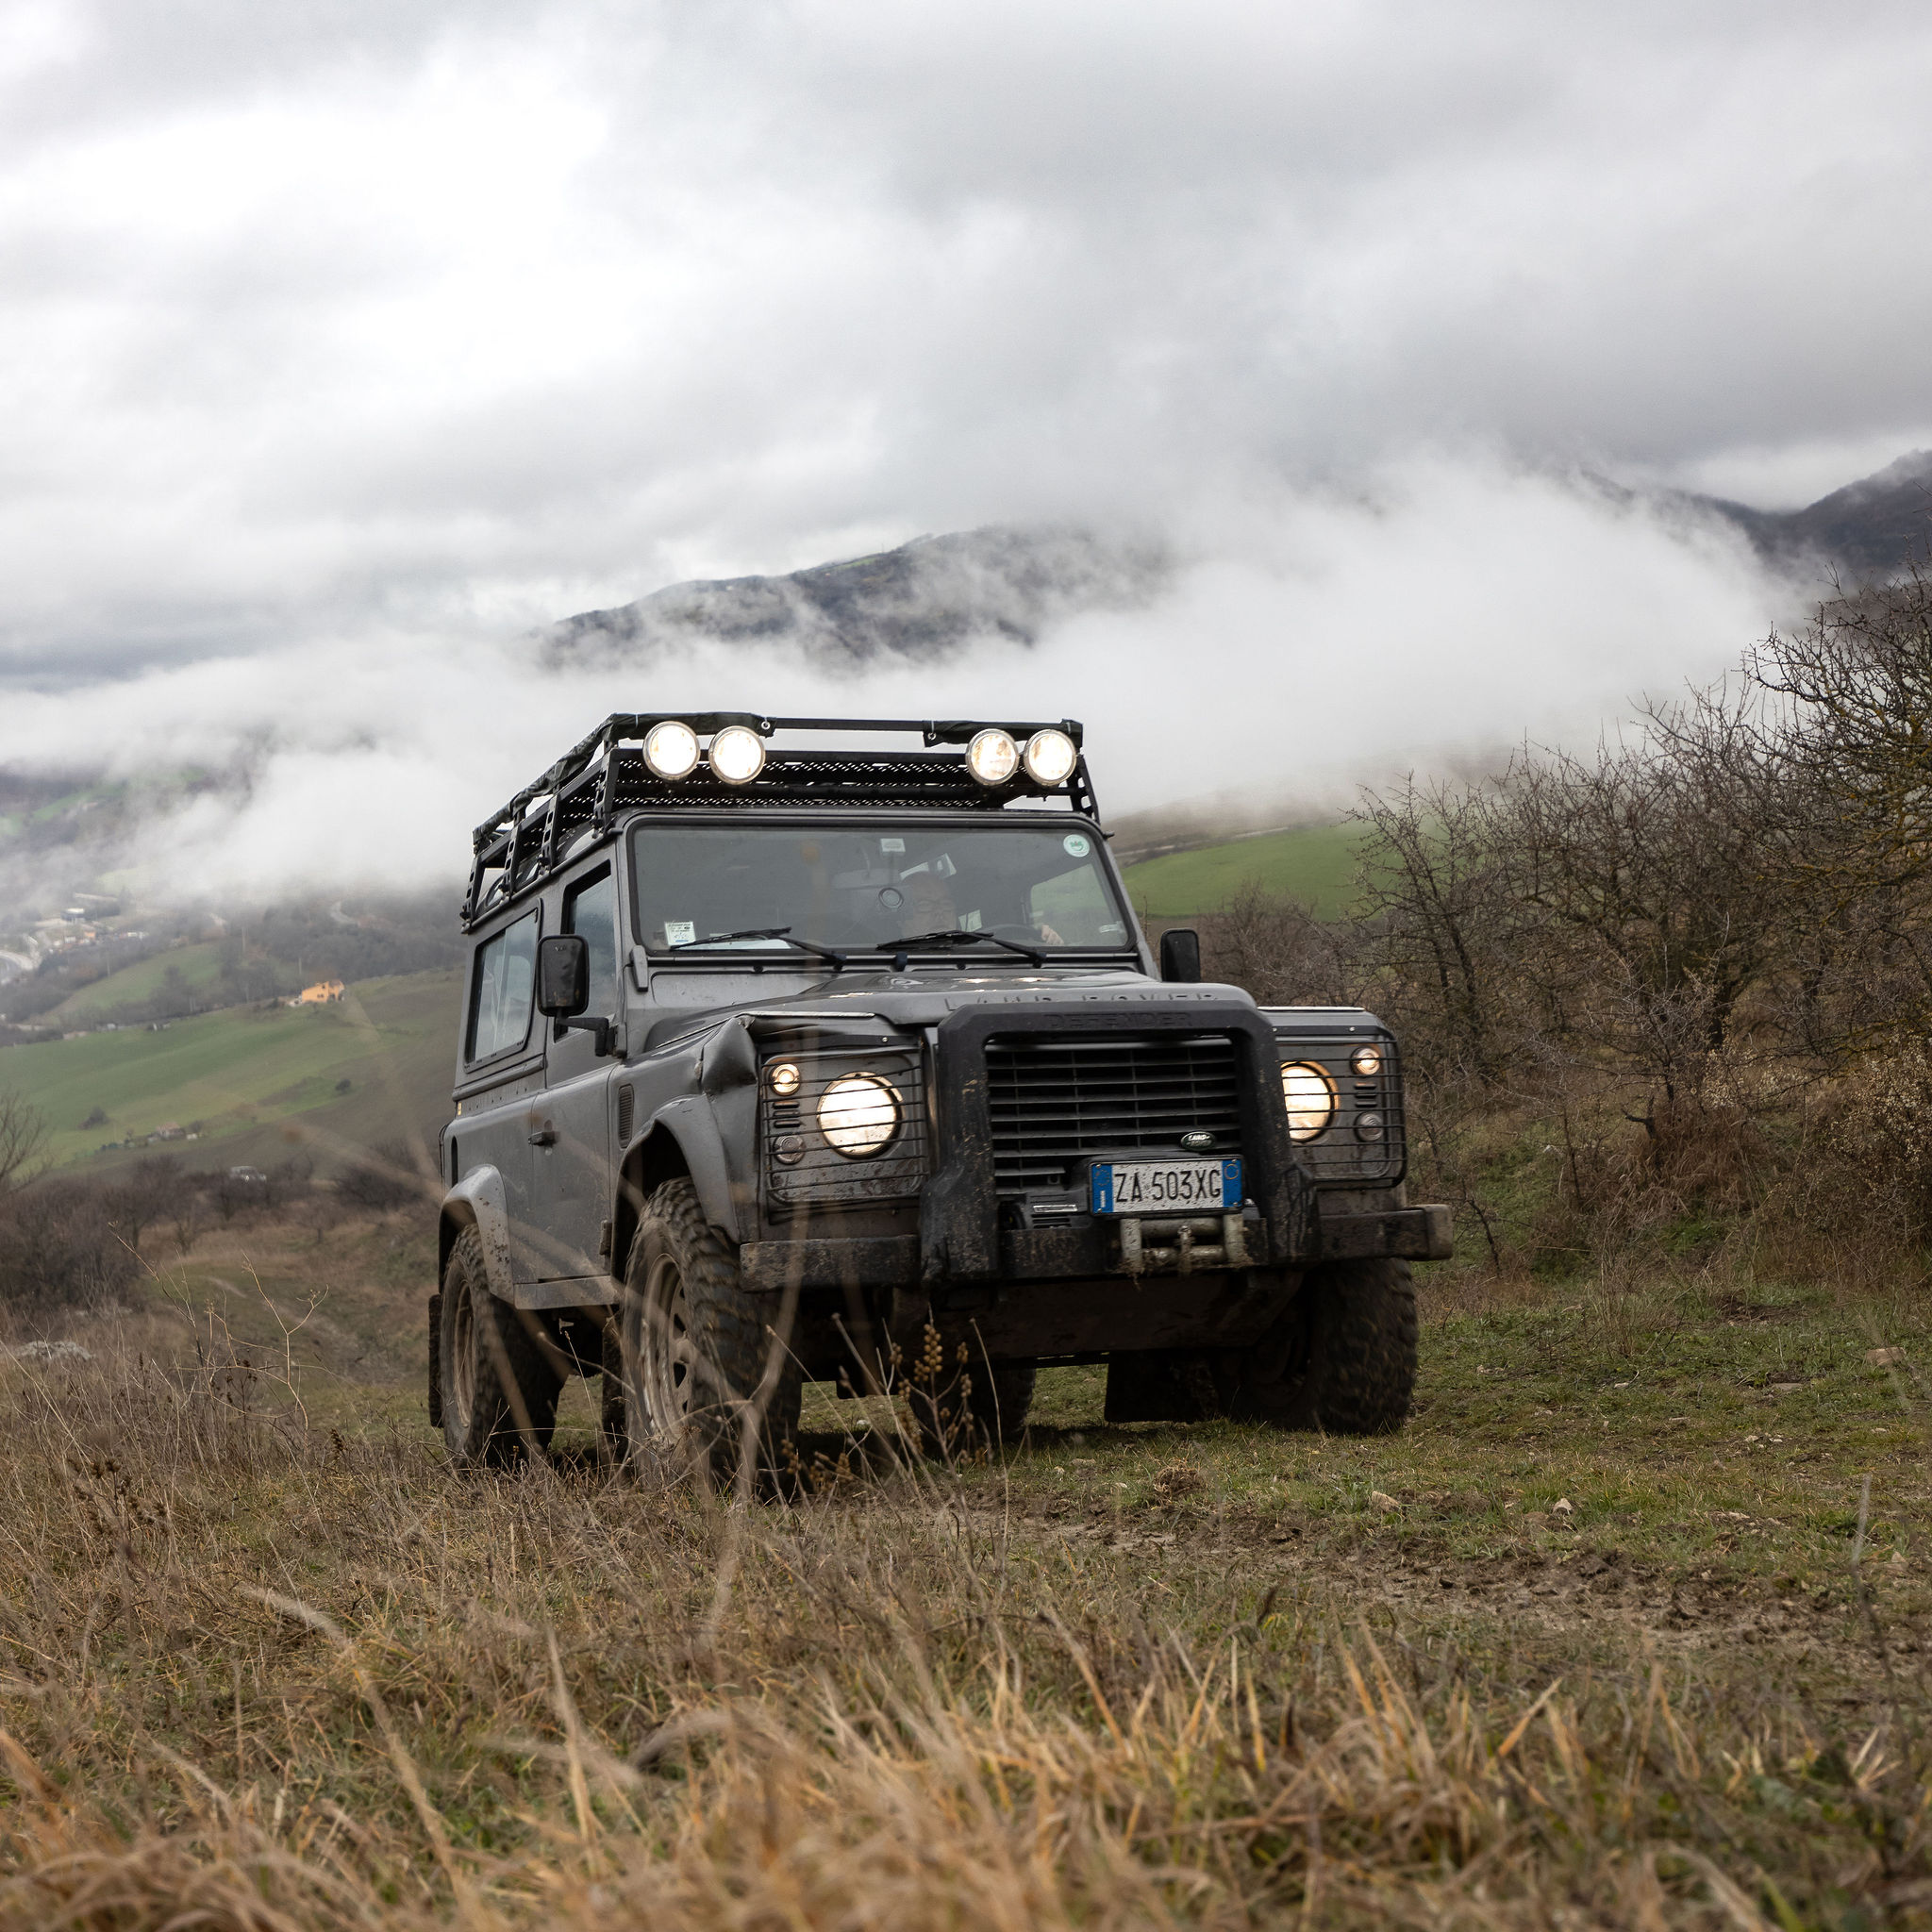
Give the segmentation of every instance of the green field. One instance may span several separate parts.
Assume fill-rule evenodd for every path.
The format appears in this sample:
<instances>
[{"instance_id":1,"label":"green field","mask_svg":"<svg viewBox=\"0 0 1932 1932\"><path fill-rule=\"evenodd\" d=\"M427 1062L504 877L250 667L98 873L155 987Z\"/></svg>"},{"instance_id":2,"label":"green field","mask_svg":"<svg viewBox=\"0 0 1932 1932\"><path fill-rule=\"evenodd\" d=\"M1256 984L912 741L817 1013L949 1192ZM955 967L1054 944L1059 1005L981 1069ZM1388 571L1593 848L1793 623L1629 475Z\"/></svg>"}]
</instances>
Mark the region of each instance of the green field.
<instances>
[{"instance_id":1,"label":"green field","mask_svg":"<svg viewBox=\"0 0 1932 1932\"><path fill-rule=\"evenodd\" d=\"M1320 916L1333 917L1349 910L1355 899L1354 871L1362 831L1352 824L1299 827L1166 855L1126 868L1124 874L1137 912L1144 918L1174 919L1216 912L1245 886L1255 882L1270 892L1307 903Z\"/></svg>"},{"instance_id":2,"label":"green field","mask_svg":"<svg viewBox=\"0 0 1932 1932\"><path fill-rule=\"evenodd\" d=\"M39 1024L73 1024L77 1021L152 999L167 986L170 968L178 974L181 985L195 991L214 985L220 976L220 948L218 942L210 941L181 947L172 947L133 963L76 990L58 1007L40 1017Z\"/></svg>"},{"instance_id":3,"label":"green field","mask_svg":"<svg viewBox=\"0 0 1932 1932\"><path fill-rule=\"evenodd\" d=\"M106 1141L145 1134L168 1123L203 1123L198 1142L167 1144L197 1164L209 1164L204 1149L214 1140L224 1162L274 1160L308 1141L320 1160L342 1146L365 1146L433 1131L446 1114L457 975L443 972L361 982L341 1005L304 1008L243 1007L175 1022L159 1031L130 1029L9 1049L0 1057L0 1085L15 1090L45 1115L53 1130L48 1151L57 1165L88 1158ZM108 1116L105 1124L80 1125L97 1107Z\"/></svg>"}]
</instances>

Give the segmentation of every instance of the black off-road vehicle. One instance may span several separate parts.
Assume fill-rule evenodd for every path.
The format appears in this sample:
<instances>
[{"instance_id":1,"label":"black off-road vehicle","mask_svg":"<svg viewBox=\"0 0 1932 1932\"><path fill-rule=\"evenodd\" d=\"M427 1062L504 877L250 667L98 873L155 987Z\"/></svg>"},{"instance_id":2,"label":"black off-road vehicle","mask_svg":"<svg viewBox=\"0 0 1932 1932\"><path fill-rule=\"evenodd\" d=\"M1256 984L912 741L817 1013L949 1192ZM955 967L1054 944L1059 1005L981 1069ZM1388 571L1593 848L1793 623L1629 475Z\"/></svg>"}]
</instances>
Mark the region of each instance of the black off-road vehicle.
<instances>
[{"instance_id":1,"label":"black off-road vehicle","mask_svg":"<svg viewBox=\"0 0 1932 1932\"><path fill-rule=\"evenodd\" d=\"M1109 1420L1186 1419L1217 1411L1278 1425L1372 1433L1400 1426L1416 1373L1416 1324L1407 1261L1448 1253L1447 1208L1404 1205L1404 1103L1396 1041L1371 1013L1354 1008L1260 1008L1239 988L1201 983L1195 935L1165 933L1158 965L1135 921L1095 812L1077 725L683 715L615 715L478 829L463 918L472 941L452 1120L442 1141L440 1293L431 1302L430 1410L458 1463L502 1461L547 1442L565 1375L602 1374L606 1425L619 1453L676 1446L723 1475L748 1447L781 1457L807 1380L835 1380L843 1393L915 1385L925 1436L1018 1431L1041 1364L1107 1361Z\"/></svg>"}]
</instances>

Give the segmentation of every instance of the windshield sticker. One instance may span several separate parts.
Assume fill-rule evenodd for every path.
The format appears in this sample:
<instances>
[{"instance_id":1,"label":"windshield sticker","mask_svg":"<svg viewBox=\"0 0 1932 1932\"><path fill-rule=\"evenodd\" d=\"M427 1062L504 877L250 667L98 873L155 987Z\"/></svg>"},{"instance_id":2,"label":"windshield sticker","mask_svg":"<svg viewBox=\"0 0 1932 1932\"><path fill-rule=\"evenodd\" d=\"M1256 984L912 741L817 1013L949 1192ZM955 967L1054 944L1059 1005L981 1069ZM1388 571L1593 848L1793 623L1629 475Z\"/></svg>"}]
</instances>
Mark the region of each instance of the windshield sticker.
<instances>
[{"instance_id":1,"label":"windshield sticker","mask_svg":"<svg viewBox=\"0 0 1932 1932\"><path fill-rule=\"evenodd\" d=\"M881 854L903 854L907 848L904 838L880 838L879 846Z\"/></svg>"},{"instance_id":2,"label":"windshield sticker","mask_svg":"<svg viewBox=\"0 0 1932 1932\"><path fill-rule=\"evenodd\" d=\"M664 928L667 946L693 943L696 936L694 923L690 921L666 921Z\"/></svg>"},{"instance_id":3,"label":"windshield sticker","mask_svg":"<svg viewBox=\"0 0 1932 1932\"><path fill-rule=\"evenodd\" d=\"M1086 835L1076 832L1066 835L1062 841L1064 851L1071 857L1078 858L1087 857L1091 849L1091 841Z\"/></svg>"}]
</instances>

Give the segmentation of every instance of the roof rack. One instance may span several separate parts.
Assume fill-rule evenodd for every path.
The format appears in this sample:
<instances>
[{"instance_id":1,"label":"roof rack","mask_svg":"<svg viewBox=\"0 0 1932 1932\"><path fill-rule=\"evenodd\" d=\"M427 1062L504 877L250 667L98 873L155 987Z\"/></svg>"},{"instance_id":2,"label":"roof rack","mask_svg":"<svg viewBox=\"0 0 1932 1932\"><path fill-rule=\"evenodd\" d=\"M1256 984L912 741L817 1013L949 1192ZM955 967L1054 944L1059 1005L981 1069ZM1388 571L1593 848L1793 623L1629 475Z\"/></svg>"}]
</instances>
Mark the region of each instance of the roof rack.
<instances>
[{"instance_id":1,"label":"roof rack","mask_svg":"<svg viewBox=\"0 0 1932 1932\"><path fill-rule=\"evenodd\" d=\"M614 714L475 830L473 865L461 916L466 929L507 901L557 873L588 829L601 836L623 815L642 809L703 807L760 808L822 805L985 809L1029 798L1066 798L1072 810L1091 816L1096 809L1075 720L1033 723L769 717L741 712ZM726 784L703 761L683 779L660 779L644 763L643 740L661 723L681 723L705 739L729 726L746 726L769 743L762 770L747 783ZM972 775L962 747L988 728L1005 730L1019 743L1041 729L1063 731L1077 748L1074 768L1062 785L1038 785L1020 769L1003 785L986 787ZM779 732L919 734L921 749L844 750L770 748L769 741Z\"/></svg>"}]
</instances>

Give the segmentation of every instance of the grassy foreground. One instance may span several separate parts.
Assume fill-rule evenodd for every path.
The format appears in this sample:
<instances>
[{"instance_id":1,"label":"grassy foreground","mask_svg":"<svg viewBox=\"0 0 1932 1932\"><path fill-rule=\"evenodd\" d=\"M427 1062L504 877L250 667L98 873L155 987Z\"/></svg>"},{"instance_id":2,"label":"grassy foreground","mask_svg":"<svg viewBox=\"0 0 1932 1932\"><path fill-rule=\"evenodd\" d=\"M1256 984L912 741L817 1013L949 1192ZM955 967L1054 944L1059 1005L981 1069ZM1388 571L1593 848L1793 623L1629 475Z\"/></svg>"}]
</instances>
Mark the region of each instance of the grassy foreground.
<instances>
[{"instance_id":1,"label":"grassy foreground","mask_svg":"<svg viewBox=\"0 0 1932 1932\"><path fill-rule=\"evenodd\" d=\"M1922 1297L1856 1299L1690 1277L1620 1295L1428 1289L1420 1410L1404 1436L1371 1442L1266 1435L1230 1425L1105 1427L1097 1371L1052 1371L1026 1439L997 1463L949 1471L905 1466L888 1415L812 1395L814 1493L781 1504L720 1505L660 1474L614 1475L597 1451L591 1386L573 1391L553 1459L514 1477L457 1478L419 1416L425 1237L401 1218L318 1232L263 1224L197 1248L136 1312L73 1329L92 1360L16 1356L0 1366L0 1926L1117 1926L1167 1924L1866 1926L1932 1919L1925 1629L1932 1507L1919 1365L1932 1339Z\"/></svg>"}]
</instances>

